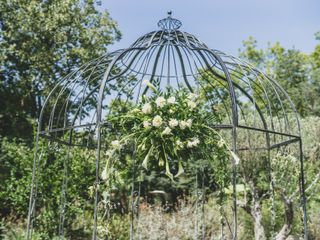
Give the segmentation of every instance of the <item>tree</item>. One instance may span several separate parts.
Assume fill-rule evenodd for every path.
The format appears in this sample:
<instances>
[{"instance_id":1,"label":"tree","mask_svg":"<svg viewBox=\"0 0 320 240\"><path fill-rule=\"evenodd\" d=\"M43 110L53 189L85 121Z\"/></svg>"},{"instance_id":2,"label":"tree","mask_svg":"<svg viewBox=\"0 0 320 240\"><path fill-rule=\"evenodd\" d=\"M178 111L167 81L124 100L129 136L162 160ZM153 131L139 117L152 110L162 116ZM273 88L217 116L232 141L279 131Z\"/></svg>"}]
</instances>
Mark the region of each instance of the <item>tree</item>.
<instances>
[{"instance_id":1,"label":"tree","mask_svg":"<svg viewBox=\"0 0 320 240\"><path fill-rule=\"evenodd\" d=\"M259 69L266 73L273 79L277 81L288 93L296 107L299 114L303 117L310 115L315 115L319 116L320 112L319 106L320 100L318 97L320 82L318 75L319 71L320 44L316 47L314 53L308 55L296 49L285 49L278 43L271 45L270 43L266 50L260 49L257 48L257 41L251 37L249 39L243 42L244 49L240 50L240 57L245 59L254 64Z\"/></svg>"},{"instance_id":2,"label":"tree","mask_svg":"<svg viewBox=\"0 0 320 240\"><path fill-rule=\"evenodd\" d=\"M88 238L89 231L85 229L83 220L79 220L80 216L89 215L89 220L93 211L92 206L92 196L88 187L94 182L94 151L78 148L69 149L60 145L60 151L56 151L57 144L52 144L48 146L46 141L40 141L39 145L42 153L38 178L38 193L37 206L41 212L34 225L38 235L42 235L38 239L53 239L53 235L57 233L57 229L59 225L59 219L61 203L61 192L64 170L64 161L68 161L67 159L68 153L73 162L68 162L68 186L66 190L67 202L65 220L65 225L68 230L67 234L72 239L77 239L77 234L81 234L83 237ZM20 143L3 139L1 143L0 153L1 157L0 174L0 200L1 204L0 209L0 219L5 222L9 230L13 226L17 226L26 219L32 174L33 149L28 146L24 143ZM8 237L8 239L12 238L17 239L17 236Z\"/></svg>"},{"instance_id":3,"label":"tree","mask_svg":"<svg viewBox=\"0 0 320 240\"><path fill-rule=\"evenodd\" d=\"M319 76L320 62L320 45L316 46L314 52L309 55L301 52L295 49L285 49L278 43L271 45L265 50L261 49L257 49L257 41L251 37L246 41L244 41L244 49L240 51L240 57L247 59L258 68L265 72L280 84L288 93L296 107L298 112L302 116L319 116L319 88L320 80ZM297 232L297 218L295 210L299 204L299 188L297 184L299 181L299 161L290 155L278 155L271 160L271 166L273 170L273 183L276 196L276 201L282 209L277 209L277 212L283 212L284 221L281 225L277 222L275 238L279 240L286 239L291 234ZM267 171L268 166L265 164L259 164L259 156L248 156L249 161L242 161L242 168L241 176L245 184L249 186L243 201L239 201L239 206L247 212L253 219L255 227L255 239L266 239L267 229L263 224L262 217L262 213L263 205L269 204L265 201L268 194L268 187L265 183L269 180L264 175L256 174L258 172ZM317 118L306 117L302 122L302 137L307 146L313 146L311 151L316 153L310 154L311 150L307 148L304 149L306 164L306 183L307 181L306 192L309 201L316 201L314 193L318 188L320 175L318 169L318 164L313 160L318 159L318 144L316 138L310 133L317 134L314 126ZM317 32L316 37L320 40L320 34ZM289 171L292 174L282 174ZM246 198L247 194L251 196Z\"/></svg>"},{"instance_id":4,"label":"tree","mask_svg":"<svg viewBox=\"0 0 320 240\"><path fill-rule=\"evenodd\" d=\"M60 78L66 75L73 69L107 52L107 46L120 39L121 35L117 27L116 22L111 19L107 11L99 12L97 8L99 2L94 0L61 0L55 1L33 0L5 0L0 2L0 75L1 79L0 88L0 135L11 137L21 137L27 139L32 136L32 121L38 117L44 98Z\"/></svg>"}]
</instances>

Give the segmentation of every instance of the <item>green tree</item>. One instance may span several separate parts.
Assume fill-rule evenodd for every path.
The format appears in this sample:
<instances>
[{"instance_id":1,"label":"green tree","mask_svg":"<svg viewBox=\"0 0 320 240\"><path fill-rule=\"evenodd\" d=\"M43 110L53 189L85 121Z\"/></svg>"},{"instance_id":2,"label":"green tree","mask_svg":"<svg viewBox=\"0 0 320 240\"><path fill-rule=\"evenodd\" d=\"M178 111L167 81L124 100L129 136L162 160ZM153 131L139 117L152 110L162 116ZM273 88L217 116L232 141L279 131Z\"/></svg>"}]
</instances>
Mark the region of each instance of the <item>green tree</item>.
<instances>
[{"instance_id":1,"label":"green tree","mask_svg":"<svg viewBox=\"0 0 320 240\"><path fill-rule=\"evenodd\" d=\"M256 66L259 69L266 73L273 79L277 81L288 93L296 107L298 112L302 116L315 115L319 116L320 112L319 106L320 102L318 95L320 83L319 74L319 70L320 44L316 47L314 52L310 54L306 54L296 49L285 49L278 43L271 45L270 43L267 49L258 49L257 41L251 37L243 43L244 48L240 50L240 57L245 59ZM319 34L315 35L319 38Z\"/></svg>"},{"instance_id":2,"label":"green tree","mask_svg":"<svg viewBox=\"0 0 320 240\"><path fill-rule=\"evenodd\" d=\"M65 226L67 230L67 234L71 239L75 239L78 234L88 237L86 234L90 234L86 229L86 221L91 221L93 212L92 203L93 199L89 187L94 181L94 151L78 148L73 148L68 151L68 147L60 146L54 143L48 146L46 140L39 143L41 150L41 159L39 163L37 205L38 211L41 213L35 222L34 226L39 235L41 233L41 239L51 239L58 231L61 200L62 183L64 176L64 161L66 161L68 166L68 186L66 189L66 205ZM26 217L28 207L32 175L33 149L23 143L19 143L3 139L0 143L0 154L1 158L0 175L0 202L2 203L0 207L0 219L6 223L8 230L14 226L16 227L22 223L21 227L25 230L24 221ZM89 215L85 220L81 219L84 215Z\"/></svg>"},{"instance_id":3,"label":"green tree","mask_svg":"<svg viewBox=\"0 0 320 240\"><path fill-rule=\"evenodd\" d=\"M61 77L65 76L73 69L107 52L107 46L120 39L120 34L116 22L111 19L107 11L101 12L97 9L98 1L90 0L61 0L55 1L33 0L5 0L0 2L0 79L0 136L30 138L32 135L32 120L38 117L44 98Z\"/></svg>"},{"instance_id":4,"label":"green tree","mask_svg":"<svg viewBox=\"0 0 320 240\"><path fill-rule=\"evenodd\" d=\"M305 145L304 153L305 163L306 192L309 203L308 207L312 208L311 214L319 210L314 206L319 201L315 194L318 190L319 182L319 169L317 161L314 160L319 158L319 143L315 136L317 135L317 117L310 116L319 116L319 106L320 100L319 96L320 72L320 44L317 45L314 51L310 54L306 54L296 49L285 49L278 43L273 45L269 45L267 49L258 49L257 41L251 37L243 43L244 49L240 50L240 57L245 58L256 67L265 72L273 79L277 81L288 93L296 107L300 116L305 117L301 122L302 132L302 138ZM299 204L299 189L297 184L299 181L299 161L291 155L277 155L271 161L272 176L274 188L276 213L273 221L275 225L275 239L286 239L290 235L299 235L301 231L301 224L299 220L302 214L297 211ZM242 163L240 174L245 184L249 186L249 191L247 191L243 202L239 200L239 206L247 212L253 219L255 227L255 239L265 239L270 236L272 230L269 223L264 223L262 218L269 218L268 214L263 212L263 208L267 207L269 203L266 201L268 196L268 177L257 173L262 171L267 173L268 169L267 161L261 162L258 160L263 158L255 153L250 156L244 156ZM317 234L314 230L314 225L311 224L309 236L311 238ZM320 41L320 35L318 32L315 37ZM281 219L276 216L281 216L284 220ZM282 174L289 172L293 174ZM254 141L258 141L257 136ZM247 195L252 196L247 199Z\"/></svg>"},{"instance_id":5,"label":"green tree","mask_svg":"<svg viewBox=\"0 0 320 240\"><path fill-rule=\"evenodd\" d=\"M316 116L320 116L320 106L319 102L320 82L320 43L319 43L311 54L311 75L310 79L312 83L312 94L309 95L309 98L314 100L310 102L311 109L313 113L314 112ZM317 40L320 41L320 32L319 32L315 34Z\"/></svg>"}]
</instances>

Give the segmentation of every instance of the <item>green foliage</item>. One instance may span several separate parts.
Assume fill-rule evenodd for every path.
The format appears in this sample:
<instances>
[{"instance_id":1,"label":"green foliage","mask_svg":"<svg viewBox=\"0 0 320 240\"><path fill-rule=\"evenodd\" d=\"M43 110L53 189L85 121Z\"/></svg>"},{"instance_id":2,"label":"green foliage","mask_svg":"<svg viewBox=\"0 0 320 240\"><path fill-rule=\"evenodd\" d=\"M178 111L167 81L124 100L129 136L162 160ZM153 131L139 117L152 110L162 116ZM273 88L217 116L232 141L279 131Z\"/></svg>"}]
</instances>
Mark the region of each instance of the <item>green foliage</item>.
<instances>
[{"instance_id":1,"label":"green foliage","mask_svg":"<svg viewBox=\"0 0 320 240\"><path fill-rule=\"evenodd\" d=\"M33 154L29 147L24 144L20 143L10 142L6 139L3 139L1 143L1 151L0 180L2 184L0 184L0 201L2 202L0 211L1 215L5 215L14 214L15 217L25 217L25 212L28 207L28 197L30 189L31 175L32 168Z\"/></svg>"},{"instance_id":2,"label":"green foliage","mask_svg":"<svg viewBox=\"0 0 320 240\"><path fill-rule=\"evenodd\" d=\"M105 166L101 174L101 178L106 183L99 186L102 197L101 203L104 207L105 212L122 213L128 213L128 201L130 194L132 181L135 180L135 184L140 184L141 196L152 202L157 200L149 194L154 190L163 190L165 195L160 202L169 204L171 209L175 209L179 197L190 195L196 188L204 187L207 192L218 191L223 192L225 187L229 186L231 169L230 155L237 161L237 157L230 149L217 131L210 127L219 121L210 106L205 105L202 93L198 94L190 93L187 89L177 90L169 89L165 92L160 92L158 88L149 82L144 82L153 90L153 94L146 96L136 105L130 102L124 102L120 100L113 101L110 107L111 113L106 120L112 124L112 128L103 130L103 134L108 141L104 144L107 151L100 155L105 162ZM225 200L223 194L219 194L220 205ZM107 205L111 203L117 205L116 210Z\"/></svg>"},{"instance_id":3,"label":"green foliage","mask_svg":"<svg viewBox=\"0 0 320 240\"><path fill-rule=\"evenodd\" d=\"M207 111L201 101L196 94L188 94L187 91L177 91L173 92L169 91L163 94L156 91L154 95L148 98L144 96L141 102L136 106L124 106L121 102L116 104L116 111L108 119L112 124L117 134L118 139L111 142L112 147L109 152L109 158L113 159L116 152L122 147L132 144L136 144L136 158L141 165L146 169L156 161L159 166L165 166L166 174L173 179L173 176L171 172L170 165L176 162L178 169L175 176L176 178L184 172L183 165L187 165L187 160L192 158L196 162L201 159L206 159L210 162L216 161L212 157L214 152L218 156L220 152L224 151L225 144L219 133L209 126L215 122L215 117L211 111ZM221 151L218 146L218 141L221 141L220 145L223 150ZM109 139L114 139L114 136Z\"/></svg>"},{"instance_id":4,"label":"green foliage","mask_svg":"<svg viewBox=\"0 0 320 240\"><path fill-rule=\"evenodd\" d=\"M186 191L190 188L198 174L201 173L205 179L205 185L213 190L222 190L230 184L230 165L229 154L237 161L237 156L233 153L217 131L210 127L218 121L211 107L207 106L201 96L190 92L185 89L177 90L168 89L165 93L160 92L157 87L148 82L144 82L154 91L150 97L143 96L141 101L136 105L118 100L114 101L110 108L112 113L108 116L108 120L112 125L112 131L106 134L110 140L107 144L111 145L106 153L106 165L101 175L102 179L106 180L107 186L120 189L125 189L121 186L128 186L128 176L131 180L133 163L135 161L137 172L141 172L138 181L144 181L142 187L146 192L147 186L159 187L173 193L175 188ZM130 150L135 152L133 158L129 157ZM164 173L170 178L172 182L164 177Z\"/></svg>"},{"instance_id":5,"label":"green foliage","mask_svg":"<svg viewBox=\"0 0 320 240\"><path fill-rule=\"evenodd\" d=\"M130 224L130 215L126 214L128 215L114 215L112 216L108 225L108 230L109 236L108 234L108 239L113 240L125 240L130 238L128 228L129 230Z\"/></svg>"},{"instance_id":6,"label":"green foliage","mask_svg":"<svg viewBox=\"0 0 320 240\"><path fill-rule=\"evenodd\" d=\"M0 169L1 183L0 188L1 214L1 218L7 218L14 222L20 219L26 219L31 186L33 157L33 150L24 144L11 142L5 139L1 143L1 162ZM59 152L56 145L50 145L46 147L47 142L40 142L41 156L38 177L38 194L37 209L40 214L35 223L35 230L41 233L42 239L51 239L53 234L57 232L57 227L59 222L61 189L63 177L64 161L67 155L67 149L62 147ZM71 231L67 233L72 236L73 232L80 228L84 228L84 226L75 226L75 218L87 211L92 212L92 199L89 195L89 191L88 187L94 182L94 165L89 150L73 149L69 154L68 174L67 203L66 227Z\"/></svg>"},{"instance_id":7,"label":"green foliage","mask_svg":"<svg viewBox=\"0 0 320 240\"><path fill-rule=\"evenodd\" d=\"M101 13L97 9L97 1L68 0L46 1L33 0L29 1L21 0L5 0L0 2L0 74L1 78L0 89L0 135L11 137L21 137L31 140L33 120L38 117L44 99L60 78L68 74L72 70L97 57L106 54L107 46L120 38L120 33L115 22L110 17L107 11Z\"/></svg>"},{"instance_id":8,"label":"green foliage","mask_svg":"<svg viewBox=\"0 0 320 240\"><path fill-rule=\"evenodd\" d=\"M273 179L275 186L280 188L280 191L283 196L288 196L294 193L297 189L297 184L299 181L300 164L298 159L292 155L290 154L285 155L283 154L277 154L271 161L271 167L273 170Z\"/></svg>"},{"instance_id":9,"label":"green foliage","mask_svg":"<svg viewBox=\"0 0 320 240\"><path fill-rule=\"evenodd\" d=\"M316 46L315 51L309 55L303 53L296 49L285 49L278 43L273 45L269 44L268 48L264 50L257 47L257 41L251 37L248 40L243 42L244 48L240 50L240 57L245 59L258 68L269 75L273 79L277 81L288 93L296 107L298 112L302 116L315 115L319 116L320 112L320 100L318 96L320 87L319 70L319 57L320 45Z\"/></svg>"}]
</instances>

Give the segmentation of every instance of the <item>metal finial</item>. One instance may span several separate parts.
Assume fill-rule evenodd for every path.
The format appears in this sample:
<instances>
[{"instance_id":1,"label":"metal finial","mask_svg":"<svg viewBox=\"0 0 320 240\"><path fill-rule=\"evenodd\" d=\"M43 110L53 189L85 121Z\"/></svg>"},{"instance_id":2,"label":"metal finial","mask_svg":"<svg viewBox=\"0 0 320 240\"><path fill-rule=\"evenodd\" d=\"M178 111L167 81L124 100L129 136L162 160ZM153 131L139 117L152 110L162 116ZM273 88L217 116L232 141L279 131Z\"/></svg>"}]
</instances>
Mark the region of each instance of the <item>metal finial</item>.
<instances>
[{"instance_id":1,"label":"metal finial","mask_svg":"<svg viewBox=\"0 0 320 240\"><path fill-rule=\"evenodd\" d=\"M161 29L165 31L169 31L176 30L180 28L182 24L181 21L178 20L171 17L172 16L172 12L171 10L167 12L168 16L168 17L163 19L158 22L158 25Z\"/></svg>"}]
</instances>

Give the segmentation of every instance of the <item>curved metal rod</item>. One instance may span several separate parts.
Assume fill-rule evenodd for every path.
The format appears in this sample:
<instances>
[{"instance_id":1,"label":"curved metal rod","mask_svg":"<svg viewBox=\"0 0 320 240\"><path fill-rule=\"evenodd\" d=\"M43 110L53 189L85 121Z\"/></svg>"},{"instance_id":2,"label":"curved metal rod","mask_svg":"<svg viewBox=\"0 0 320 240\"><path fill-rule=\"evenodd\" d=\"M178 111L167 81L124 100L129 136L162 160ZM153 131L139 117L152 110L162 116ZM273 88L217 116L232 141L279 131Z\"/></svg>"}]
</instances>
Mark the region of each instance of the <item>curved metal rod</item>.
<instances>
[{"instance_id":1,"label":"curved metal rod","mask_svg":"<svg viewBox=\"0 0 320 240\"><path fill-rule=\"evenodd\" d=\"M299 134L301 134L300 125L300 123L298 119L298 114L296 109L290 97L284 89L275 81L269 77L264 73L259 71L252 66L253 65L247 62L248 61L240 60L238 59L237 58L226 55L223 53L219 51L219 52L227 57L234 59L237 59L237 61L241 62L245 64L247 68L249 68L251 72L253 72L256 76L256 73L260 74L268 81L272 83L273 84L270 84L276 93L279 101L282 105L282 101L279 95L278 96L278 91L273 87L275 86L284 94L286 98L289 102L290 106L295 114L295 116L298 127ZM283 114L286 116L287 112ZM284 109L283 106L282 109Z\"/></svg>"},{"instance_id":2,"label":"curved metal rod","mask_svg":"<svg viewBox=\"0 0 320 240\"><path fill-rule=\"evenodd\" d=\"M250 70L247 71L250 72L254 74L261 85L258 84L253 80L247 76L248 80L253 82L258 88L263 91L268 102L268 109L271 119L271 125L274 130L274 128L273 119L271 107L271 103L274 107L274 105L270 100L268 96L268 94L265 87L263 87L264 83L265 82L270 84L271 87L274 91L278 100L285 119L285 127L288 126L289 122L287 118L287 113L283 106L282 101L277 91L272 84L271 85L269 82L269 79L266 78L265 74L253 68L253 66L248 63L244 61L242 61L234 57L230 56L227 55L219 51L215 50L215 51L224 56L231 59L236 62L226 62L226 64L230 64L232 66L240 66ZM283 132L281 126L282 126L280 118L277 111L275 113L279 122L280 132ZM232 71L234 71L241 75L245 75L235 70ZM236 63L240 62L243 64ZM267 80L267 81L261 81L263 80Z\"/></svg>"},{"instance_id":3,"label":"curved metal rod","mask_svg":"<svg viewBox=\"0 0 320 240\"><path fill-rule=\"evenodd\" d=\"M207 61L205 61L205 62L207 66L207 67L213 75L225 81L227 80L222 76L214 72L212 68L209 65ZM254 98L249 95L245 90L241 88L242 89L238 89L253 103L254 103ZM264 129L268 129L267 125L261 110L259 109L261 108L257 109L257 111L258 111L261 118L262 118L261 120L263 121L264 125ZM238 88L239 86L239 85L234 83L235 87ZM201 55L204 60L206 58L202 55ZM219 81L220 83L220 84L224 85L223 83ZM262 99L261 99L262 101L264 100ZM256 107L258 107L257 105ZM217 80L218 82L218 79Z\"/></svg>"},{"instance_id":4,"label":"curved metal rod","mask_svg":"<svg viewBox=\"0 0 320 240\"><path fill-rule=\"evenodd\" d=\"M154 76L156 71L157 65L157 64L159 60L160 55L164 46L162 45L161 45L158 50L155 60L154 60L155 62L153 66L153 69L151 74L150 81L152 84ZM148 86L146 86L144 90L142 95L145 95L148 89Z\"/></svg>"},{"instance_id":5,"label":"curved metal rod","mask_svg":"<svg viewBox=\"0 0 320 240\"><path fill-rule=\"evenodd\" d=\"M54 115L55 110L57 105L60 98L66 89L68 89L68 86L72 84L74 84L74 85L73 89L79 78L78 76L70 81L69 81L73 75L80 75L80 76L85 72L89 70L87 69L89 67L95 62L99 59L102 58L111 56L111 54L93 60L88 63L81 68L77 69L74 73L73 71L71 75L69 78L63 80L67 81L66 82L66 84L62 85L63 87L61 88L59 93L57 97L54 105L53 105L49 120L49 128L52 128L53 121ZM69 98L72 91L71 91L68 96L64 103L64 105ZM51 98L50 93L48 97L49 98ZM60 86L58 83L56 86ZM43 109L45 106L44 104ZM90 70L91 68L88 69Z\"/></svg>"},{"instance_id":6,"label":"curved metal rod","mask_svg":"<svg viewBox=\"0 0 320 240\"><path fill-rule=\"evenodd\" d=\"M215 86L210 82L212 81L206 81L212 88L216 94L217 94L223 105L228 117L230 123L231 121L232 123L229 111L229 107L228 109L225 102L223 99L223 98ZM206 66L203 65L197 54L194 54L198 60L201 66L201 68L199 68L196 64L194 59L194 64L196 65L197 69L209 69L210 73L212 69L212 65L211 67L208 62L205 62ZM224 82L220 82L217 78L217 82L221 84L221 85L227 89L227 86L222 83ZM192 57L192 55L190 51L195 52L186 48L182 48L183 50L186 49ZM204 86L202 86L200 82L201 81L197 81L197 83L201 85L204 91L207 92ZM199 71L201 77L205 78L205 75L201 72L203 71ZM202 60L203 59L203 55L201 55ZM207 100L209 100L208 98Z\"/></svg>"},{"instance_id":7,"label":"curved metal rod","mask_svg":"<svg viewBox=\"0 0 320 240\"><path fill-rule=\"evenodd\" d=\"M182 56L182 55L178 47L176 46L174 46L178 55L180 62L180 64L182 72L182 76L187 86L191 93L192 91L193 93L193 90L186 77L186 71L184 66L184 62Z\"/></svg>"},{"instance_id":8,"label":"curved metal rod","mask_svg":"<svg viewBox=\"0 0 320 240\"><path fill-rule=\"evenodd\" d=\"M245 90L241 88L242 89L241 91L244 95L250 99L252 103L254 103L253 99ZM217 73L216 73L213 71L211 71L213 74L223 80L225 80L225 78ZM258 94L259 99L263 102L266 107L267 105L266 103L265 105L264 99L259 95ZM234 82L235 83L233 83L236 88L239 88L240 86L240 85ZM255 83L253 83L257 85L257 87L261 87ZM263 114L261 110L260 111L263 117ZM274 125L271 122L272 126ZM271 128L274 130L274 127ZM261 90L263 90L262 87ZM243 76L245 76L244 74ZM269 109L268 107L267 109Z\"/></svg>"},{"instance_id":9,"label":"curved metal rod","mask_svg":"<svg viewBox=\"0 0 320 240\"><path fill-rule=\"evenodd\" d=\"M291 107L293 110L295 114L296 122L297 122L298 132L299 136L301 136L301 128L299 119L297 110L296 110L295 106L292 101L290 97L286 91L275 81L268 77L266 74L262 73L266 78L279 88L286 97L289 102Z\"/></svg>"},{"instance_id":10,"label":"curved metal rod","mask_svg":"<svg viewBox=\"0 0 320 240\"><path fill-rule=\"evenodd\" d=\"M238 124L237 106L236 103L236 97L233 85L233 83L229 74L229 72L226 66L222 60L221 57L216 54L211 50L207 48L195 48L192 46L190 44L186 35L182 32L182 34L186 40L186 43L188 47L192 50L196 50L198 51L203 50L203 51L211 53L211 55L215 57L215 58L222 68L222 70L224 73L225 74L228 85L231 98L232 108L232 121L234 126L237 126Z\"/></svg>"},{"instance_id":11,"label":"curved metal rod","mask_svg":"<svg viewBox=\"0 0 320 240\"><path fill-rule=\"evenodd\" d=\"M263 98L259 95L258 96L260 100L261 100L268 110L271 117L271 126L273 130L274 130L272 118L271 104L269 99L267 98L269 97L266 97L267 99L268 104L266 104ZM266 94L264 95L267 96L267 94L264 88L260 86L260 85L253 81L252 80L253 84L254 84L261 90ZM234 84L237 88L241 86L240 85L234 82ZM248 76L242 73L238 72L241 75L248 78ZM247 94L249 93L245 93L245 94L247 97L251 95ZM219 76L222 78L224 78L220 76L221 75L216 75ZM260 81L258 78L258 77L256 78ZM254 101L251 102L254 103ZM235 65L238 66L240 65ZM252 99L253 101L253 98Z\"/></svg>"}]
</instances>

